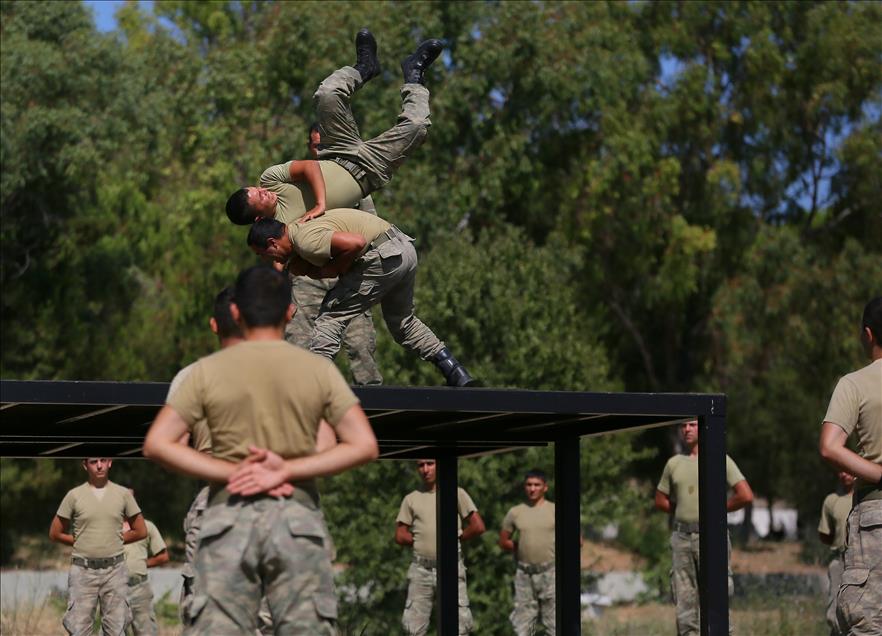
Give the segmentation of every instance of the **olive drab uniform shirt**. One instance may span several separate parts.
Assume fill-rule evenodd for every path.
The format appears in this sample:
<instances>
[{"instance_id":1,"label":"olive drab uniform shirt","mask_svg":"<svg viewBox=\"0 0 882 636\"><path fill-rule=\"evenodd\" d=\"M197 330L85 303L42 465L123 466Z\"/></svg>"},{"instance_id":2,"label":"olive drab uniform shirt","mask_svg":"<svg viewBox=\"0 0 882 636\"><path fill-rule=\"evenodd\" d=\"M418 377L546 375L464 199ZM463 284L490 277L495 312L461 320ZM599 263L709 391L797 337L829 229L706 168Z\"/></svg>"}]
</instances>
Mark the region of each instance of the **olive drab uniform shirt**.
<instances>
[{"instance_id":1,"label":"olive drab uniform shirt","mask_svg":"<svg viewBox=\"0 0 882 636\"><path fill-rule=\"evenodd\" d=\"M508 532L513 536L517 531L517 560L524 563L537 565L555 561L555 503L544 500L540 505L533 506L523 503L511 508L506 515L502 524L502 529Z\"/></svg>"},{"instance_id":2,"label":"olive drab uniform shirt","mask_svg":"<svg viewBox=\"0 0 882 636\"><path fill-rule=\"evenodd\" d=\"M824 499L821 516L818 527L819 533L832 536L831 550L837 551L845 547L846 539L846 526L848 515L851 511L853 499L852 494L842 495L831 493Z\"/></svg>"},{"instance_id":3,"label":"olive drab uniform shirt","mask_svg":"<svg viewBox=\"0 0 882 636\"><path fill-rule=\"evenodd\" d=\"M135 575L146 575L148 570L147 565L147 559L158 554L167 548L166 544L163 539L156 526L150 521L145 519L147 531L147 536L143 539L139 541L127 544L124 547L126 565L130 576Z\"/></svg>"},{"instance_id":4,"label":"olive drab uniform shirt","mask_svg":"<svg viewBox=\"0 0 882 636\"><path fill-rule=\"evenodd\" d=\"M269 167L261 175L259 185L275 193L278 198L274 218L286 225L296 221L307 211L313 208L316 203L314 194L308 182L292 182L290 175L290 161ZM350 207L357 204L364 196L360 186L347 170L335 162L323 160L318 162L325 184L327 210Z\"/></svg>"},{"instance_id":5,"label":"olive drab uniform shirt","mask_svg":"<svg viewBox=\"0 0 882 636\"><path fill-rule=\"evenodd\" d=\"M210 453L211 449L211 439L206 420L202 419L192 425L190 444L197 452ZM195 362L183 368L175 375L170 384L166 400L178 389L183 381L193 369L196 363Z\"/></svg>"},{"instance_id":6,"label":"olive drab uniform shirt","mask_svg":"<svg viewBox=\"0 0 882 636\"><path fill-rule=\"evenodd\" d=\"M863 368L842 377L837 384L830 401L824 420L835 424L844 430L847 435L857 434L859 453L862 457L876 464L882 464L882 359L878 359ZM855 493L859 492L863 489L874 489L876 484L868 484L857 477L855 484ZM869 500L879 498L882 494L869 496ZM876 489L877 494L882 492Z\"/></svg>"},{"instance_id":7,"label":"olive drab uniform shirt","mask_svg":"<svg viewBox=\"0 0 882 636\"><path fill-rule=\"evenodd\" d=\"M675 521L687 523L697 522L699 518L698 489L699 485L697 456L679 454L670 458L666 464L656 489L669 496L672 501L676 503L675 512ZM727 454L726 459L726 480L730 489L745 478L733 460Z\"/></svg>"},{"instance_id":8,"label":"olive drab uniform shirt","mask_svg":"<svg viewBox=\"0 0 882 636\"><path fill-rule=\"evenodd\" d=\"M351 208L342 208L328 211L323 215L303 224L290 223L287 228L289 237L293 244L295 253L307 262L320 267L326 264L331 259L331 240L334 232L345 232L362 235L367 242L360 255L370 249L370 244L377 236L393 227L387 221L372 214Z\"/></svg>"},{"instance_id":9,"label":"olive drab uniform shirt","mask_svg":"<svg viewBox=\"0 0 882 636\"><path fill-rule=\"evenodd\" d=\"M96 495L93 487L87 482L69 491L62 501L56 513L58 517L68 519L74 540L72 556L86 558L108 558L117 556L123 552L123 522L126 518L130 519L141 512L131 492L127 489L109 480L101 490L103 495Z\"/></svg>"},{"instance_id":10,"label":"olive drab uniform shirt","mask_svg":"<svg viewBox=\"0 0 882 636\"><path fill-rule=\"evenodd\" d=\"M409 526L414 538L413 550L416 555L431 559L435 559L437 555L436 548L436 491L414 490L403 499L396 521ZM457 488L457 507L460 520L464 519L477 510L473 500L463 488ZM461 536L461 520L459 533Z\"/></svg>"}]
</instances>

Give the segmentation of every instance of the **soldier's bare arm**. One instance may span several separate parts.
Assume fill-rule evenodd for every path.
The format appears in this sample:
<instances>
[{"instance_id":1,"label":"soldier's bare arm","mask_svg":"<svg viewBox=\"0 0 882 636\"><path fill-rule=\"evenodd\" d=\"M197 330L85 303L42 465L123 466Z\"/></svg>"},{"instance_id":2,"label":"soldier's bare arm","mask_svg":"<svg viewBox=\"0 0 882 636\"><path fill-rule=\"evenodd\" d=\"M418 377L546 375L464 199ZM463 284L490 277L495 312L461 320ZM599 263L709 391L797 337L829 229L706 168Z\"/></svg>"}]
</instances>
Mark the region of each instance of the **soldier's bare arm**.
<instances>
[{"instance_id":1,"label":"soldier's bare arm","mask_svg":"<svg viewBox=\"0 0 882 636\"><path fill-rule=\"evenodd\" d=\"M324 179L318 162L313 160L295 160L290 163L289 173L290 177L293 182L306 181L312 189L316 200L316 205L310 210L305 213L298 221L302 223L324 214L326 207L326 196Z\"/></svg>"},{"instance_id":2,"label":"soldier's bare arm","mask_svg":"<svg viewBox=\"0 0 882 636\"><path fill-rule=\"evenodd\" d=\"M655 496L655 506L657 509L666 513L671 513L673 509L670 498L668 495L656 489Z\"/></svg>"},{"instance_id":3,"label":"soldier's bare arm","mask_svg":"<svg viewBox=\"0 0 882 636\"><path fill-rule=\"evenodd\" d=\"M49 537L51 541L70 546L73 546L74 542L74 537L69 531L69 520L55 515L50 525Z\"/></svg>"},{"instance_id":4,"label":"soldier's bare arm","mask_svg":"<svg viewBox=\"0 0 882 636\"><path fill-rule=\"evenodd\" d=\"M320 423L317 435L316 444L316 452L322 452L331 448L337 444L337 439L336 434L331 426L323 419Z\"/></svg>"},{"instance_id":5,"label":"soldier's bare arm","mask_svg":"<svg viewBox=\"0 0 882 636\"><path fill-rule=\"evenodd\" d=\"M473 511L466 519L468 525L464 528L460 539L462 541L467 541L484 533L486 529L483 519L477 511Z\"/></svg>"},{"instance_id":6,"label":"soldier's bare arm","mask_svg":"<svg viewBox=\"0 0 882 636\"><path fill-rule=\"evenodd\" d=\"M399 522L398 522L395 533L395 541L398 545L405 546L412 546L414 542L414 538L409 525Z\"/></svg>"},{"instance_id":7,"label":"soldier's bare arm","mask_svg":"<svg viewBox=\"0 0 882 636\"><path fill-rule=\"evenodd\" d=\"M882 465L871 462L846 447L847 434L840 426L832 422L824 421L820 435L819 450L821 457L829 464L839 470L847 472L870 483L879 483L882 478Z\"/></svg>"},{"instance_id":8,"label":"soldier's bare arm","mask_svg":"<svg viewBox=\"0 0 882 636\"><path fill-rule=\"evenodd\" d=\"M158 553L149 557L146 561L147 568L157 567L155 566L161 565L169 561L169 555L167 549L163 549Z\"/></svg>"},{"instance_id":9,"label":"soldier's bare arm","mask_svg":"<svg viewBox=\"0 0 882 636\"><path fill-rule=\"evenodd\" d=\"M499 534L499 540L498 544L503 550L512 552L516 551L517 547L516 542L512 540L510 532L505 530L501 530Z\"/></svg>"},{"instance_id":10,"label":"soldier's bare arm","mask_svg":"<svg viewBox=\"0 0 882 636\"><path fill-rule=\"evenodd\" d=\"M143 515L139 513L127 519L130 529L123 532L123 543L126 544L139 541L147 537L147 530Z\"/></svg>"},{"instance_id":11,"label":"soldier's bare arm","mask_svg":"<svg viewBox=\"0 0 882 636\"><path fill-rule=\"evenodd\" d=\"M742 480L733 486L734 493L727 501L727 512L730 512L741 509L753 501L753 492L746 480Z\"/></svg>"}]
</instances>

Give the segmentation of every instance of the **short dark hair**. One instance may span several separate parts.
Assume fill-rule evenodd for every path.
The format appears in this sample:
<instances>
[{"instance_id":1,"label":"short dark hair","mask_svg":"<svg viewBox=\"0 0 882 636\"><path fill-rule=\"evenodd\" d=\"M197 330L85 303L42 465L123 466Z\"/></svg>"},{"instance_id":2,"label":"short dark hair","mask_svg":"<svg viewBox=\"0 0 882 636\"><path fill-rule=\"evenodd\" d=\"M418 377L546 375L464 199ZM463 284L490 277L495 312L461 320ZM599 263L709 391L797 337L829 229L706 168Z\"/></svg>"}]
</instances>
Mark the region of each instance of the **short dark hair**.
<instances>
[{"instance_id":1,"label":"short dark hair","mask_svg":"<svg viewBox=\"0 0 882 636\"><path fill-rule=\"evenodd\" d=\"M319 123L318 122L314 122L310 125L308 133L310 136L314 133L318 133L320 135L324 134Z\"/></svg>"},{"instance_id":2,"label":"short dark hair","mask_svg":"<svg viewBox=\"0 0 882 636\"><path fill-rule=\"evenodd\" d=\"M277 326L284 323L286 311L290 303L290 284L287 276L267 265L257 265L242 271L237 278L234 290L234 299L239 309L242 320L247 327Z\"/></svg>"},{"instance_id":3,"label":"short dark hair","mask_svg":"<svg viewBox=\"0 0 882 636\"><path fill-rule=\"evenodd\" d=\"M230 221L237 225L248 225L253 221L256 215L248 203L248 192L246 188L240 188L229 197L226 206L226 213Z\"/></svg>"},{"instance_id":4,"label":"short dark hair","mask_svg":"<svg viewBox=\"0 0 882 636\"><path fill-rule=\"evenodd\" d=\"M524 480L525 481L530 478L537 478L541 480L547 484L547 477L546 472L538 468L532 468L526 472Z\"/></svg>"},{"instance_id":5,"label":"short dark hair","mask_svg":"<svg viewBox=\"0 0 882 636\"><path fill-rule=\"evenodd\" d=\"M217 336L223 339L232 338L242 338L244 336L239 326L233 318L230 309L230 303L234 301L234 295L232 286L228 286L218 293L215 299L213 308L212 315L216 322L218 330Z\"/></svg>"},{"instance_id":6,"label":"short dark hair","mask_svg":"<svg viewBox=\"0 0 882 636\"><path fill-rule=\"evenodd\" d=\"M864 309L862 319L862 329L869 328L872 333L873 339L877 346L882 346L882 296L877 296L868 302Z\"/></svg>"},{"instance_id":7,"label":"short dark hair","mask_svg":"<svg viewBox=\"0 0 882 636\"><path fill-rule=\"evenodd\" d=\"M270 238L281 238L286 228L285 224L275 219L263 217L253 222L247 237L247 245L261 249L265 249Z\"/></svg>"}]
</instances>

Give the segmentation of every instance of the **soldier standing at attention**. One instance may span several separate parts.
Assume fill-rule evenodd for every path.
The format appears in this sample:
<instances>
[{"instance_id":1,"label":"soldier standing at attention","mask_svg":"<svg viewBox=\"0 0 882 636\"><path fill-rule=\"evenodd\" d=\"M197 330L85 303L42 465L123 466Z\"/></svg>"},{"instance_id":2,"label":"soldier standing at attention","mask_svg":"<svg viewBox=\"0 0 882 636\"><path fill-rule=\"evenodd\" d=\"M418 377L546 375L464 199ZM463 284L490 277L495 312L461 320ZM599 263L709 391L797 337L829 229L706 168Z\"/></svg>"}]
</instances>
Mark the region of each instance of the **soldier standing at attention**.
<instances>
[{"instance_id":1,"label":"soldier standing at attention","mask_svg":"<svg viewBox=\"0 0 882 636\"><path fill-rule=\"evenodd\" d=\"M514 552L517 560L514 588L514 608L510 617L516 636L532 636L535 632L537 621L541 622L549 636L555 635L555 504L545 499L548 488L546 474L537 468L526 473L524 487L527 501L511 508L504 518L500 532L499 546L504 550ZM516 533L517 540L512 539Z\"/></svg>"},{"instance_id":2,"label":"soldier standing at attention","mask_svg":"<svg viewBox=\"0 0 882 636\"><path fill-rule=\"evenodd\" d=\"M676 609L677 628L679 636L698 636L700 628L699 611L698 567L699 563L698 444L698 421L694 419L680 424L680 433L687 452L671 457L666 464L655 494L655 508L674 516L673 531L671 536L672 558L672 594ZM726 455L726 482L735 493L727 500L727 512L743 508L753 500L753 493L747 481L733 460ZM729 596L734 592L731 567L728 580ZM730 621L730 635L733 628ZM728 550L731 556L731 543Z\"/></svg>"},{"instance_id":3,"label":"soldier standing at attention","mask_svg":"<svg viewBox=\"0 0 882 636\"><path fill-rule=\"evenodd\" d=\"M822 458L838 470L846 471L855 476L853 507L849 515L843 575L837 601L837 617L841 631L856 636L882 634L882 297L876 297L867 304L863 312L861 341L872 363L841 378L835 388L822 426L819 447ZM858 453L851 451L845 444L852 432L857 433Z\"/></svg>"},{"instance_id":4,"label":"soldier standing at attention","mask_svg":"<svg viewBox=\"0 0 882 636\"><path fill-rule=\"evenodd\" d=\"M402 546L411 546L413 550L412 562L408 570L408 589L406 603L402 618L402 624L408 636L425 636L430 623L437 578L436 527L436 461L432 459L419 459L416 463L423 484L421 489L412 491L403 499L397 519L395 542ZM472 499L464 489L457 488L457 504L459 517L467 522L466 528L460 530L459 541L467 541L482 534L485 530L485 525ZM467 590L466 571L460 551L458 572L459 576L459 615L458 620L459 634L470 634L473 624Z\"/></svg>"},{"instance_id":5,"label":"soldier standing at attention","mask_svg":"<svg viewBox=\"0 0 882 636\"><path fill-rule=\"evenodd\" d=\"M828 600L826 612L826 619L831 631L831 636L841 636L836 614L836 601L844 568L843 555L845 551L847 519L852 507L854 484L854 476L841 470L838 474L840 486L837 492L829 494L824 500L818 528L819 538L821 542L831 547L830 561L828 567Z\"/></svg>"},{"instance_id":6,"label":"soldier standing at attention","mask_svg":"<svg viewBox=\"0 0 882 636\"><path fill-rule=\"evenodd\" d=\"M49 536L52 541L73 547L72 562L68 579L68 607L62 621L63 627L71 636L85 636L92 633L95 610L100 606L102 635L107 636L121 636L131 618L127 597L128 581L123 545L146 538L147 532L141 511L129 490L109 480L109 471L113 461L107 458L88 458L83 460L83 467L87 474L87 482L69 491L62 501L50 525ZM124 532L121 526L124 520L128 522L131 529Z\"/></svg>"},{"instance_id":7,"label":"soldier standing at attention","mask_svg":"<svg viewBox=\"0 0 882 636\"><path fill-rule=\"evenodd\" d=\"M144 455L168 468L210 482L209 504L203 515L195 561L194 593L186 635L249 634L257 629L261 596L266 596L276 634L332 634L336 633L337 599L326 544L326 529L319 505L315 477L335 474L377 458L377 441L356 398L333 363L283 341L284 328L293 313L287 277L269 267L251 267L237 277L230 313L241 327L246 340L199 360L159 413L145 438ZM211 454L201 453L179 442L182 435L204 418L211 437ZM316 440L322 419L335 429L340 442L325 451L316 452Z\"/></svg>"},{"instance_id":8,"label":"soldier standing at attention","mask_svg":"<svg viewBox=\"0 0 882 636\"><path fill-rule=\"evenodd\" d=\"M124 545L126 566L128 571L128 596L132 614L131 629L133 636L156 636L158 629L153 604L153 594L147 573L147 569L169 562L169 557L167 547L156 526L150 521L145 519L147 538ZM129 523L123 522L123 532L130 530Z\"/></svg>"}]
</instances>

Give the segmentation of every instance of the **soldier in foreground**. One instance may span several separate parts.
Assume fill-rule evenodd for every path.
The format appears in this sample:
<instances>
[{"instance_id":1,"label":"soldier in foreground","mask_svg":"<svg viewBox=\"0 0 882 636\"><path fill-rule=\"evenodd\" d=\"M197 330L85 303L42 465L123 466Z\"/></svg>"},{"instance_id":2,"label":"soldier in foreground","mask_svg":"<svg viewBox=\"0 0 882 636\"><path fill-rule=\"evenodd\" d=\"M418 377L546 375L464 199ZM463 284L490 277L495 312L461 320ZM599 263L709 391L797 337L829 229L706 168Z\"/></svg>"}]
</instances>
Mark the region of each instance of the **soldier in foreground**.
<instances>
[{"instance_id":1,"label":"soldier in foreground","mask_svg":"<svg viewBox=\"0 0 882 636\"><path fill-rule=\"evenodd\" d=\"M666 464L655 494L655 508L674 516L671 539L672 557L672 592L676 609L677 632L679 636L698 636L700 630L698 577L699 555L698 460L698 421L693 419L680 424L680 434L687 452L671 457ZM753 501L753 491L733 460L726 455L726 479L728 487L735 491L725 504L728 512L740 509ZM734 593L731 567L728 576L729 597ZM731 557L731 542L728 550ZM733 627L730 621L730 634Z\"/></svg>"},{"instance_id":2,"label":"soldier in foreground","mask_svg":"<svg viewBox=\"0 0 882 636\"><path fill-rule=\"evenodd\" d=\"M284 342L282 333L293 311L287 277L269 267L253 267L239 274L230 313L243 330L245 341L200 360L158 414L145 439L144 455L168 468L210 482L209 504L204 513L195 564L194 595L186 634L244 634L256 631L261 597L266 596L276 634L333 634L336 630L336 596L326 544L326 529L318 504L315 478L337 473L377 458L378 450L375 438L357 399L332 363ZM200 419L205 419L211 436L212 455L201 453L178 442ZM335 429L339 442L327 451L315 452L317 434L322 418Z\"/></svg>"},{"instance_id":3,"label":"soldier in foreground","mask_svg":"<svg viewBox=\"0 0 882 636\"><path fill-rule=\"evenodd\" d=\"M53 541L74 547L68 581L68 607L62 620L63 627L71 636L85 636L92 633L96 608L100 608L102 635L107 636L121 636L132 617L128 602L128 578L123 545L144 539L148 535L141 511L129 490L109 480L112 459L92 457L83 460L83 467L87 474L87 482L69 491L62 501L50 525L49 537ZM128 521L130 529L123 532L123 521Z\"/></svg>"},{"instance_id":4,"label":"soldier in foreground","mask_svg":"<svg viewBox=\"0 0 882 636\"><path fill-rule=\"evenodd\" d=\"M154 523L145 519L147 534L145 539L124 545L126 567L128 571L128 597L132 614L131 631L133 636L156 636L158 629L153 603L153 593L148 576L148 569L169 562L168 548ZM123 532L130 530L129 524L124 521Z\"/></svg>"},{"instance_id":5,"label":"soldier in foreground","mask_svg":"<svg viewBox=\"0 0 882 636\"><path fill-rule=\"evenodd\" d=\"M831 636L841 636L843 632L839 628L836 613L836 602L844 568L844 555L846 539L847 519L852 507L854 486L854 476L841 470L838 474L839 487L837 491L828 495L824 500L818 530L820 541L831 548L830 561L828 565L828 600L825 617L830 630Z\"/></svg>"},{"instance_id":6,"label":"soldier in foreground","mask_svg":"<svg viewBox=\"0 0 882 636\"><path fill-rule=\"evenodd\" d=\"M861 342L871 362L866 366L841 378L835 387L821 430L819 448L822 458L837 470L846 471L855 476L853 507L849 515L843 575L837 601L837 618L842 632L856 636L882 635L882 297L876 297L865 306L861 326ZM856 432L859 451L855 453L846 446L847 438Z\"/></svg>"},{"instance_id":7,"label":"soldier in foreground","mask_svg":"<svg viewBox=\"0 0 882 636\"><path fill-rule=\"evenodd\" d=\"M503 521L498 544L504 550L515 553L517 563L514 585L514 607L510 619L516 636L531 636L536 633L537 622L541 622L549 636L555 635L555 504L545 499L548 487L546 474L537 468L525 473L524 488L527 501L509 509Z\"/></svg>"}]
</instances>

